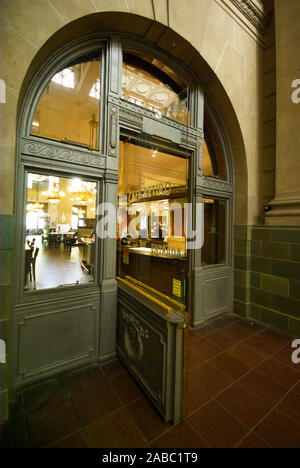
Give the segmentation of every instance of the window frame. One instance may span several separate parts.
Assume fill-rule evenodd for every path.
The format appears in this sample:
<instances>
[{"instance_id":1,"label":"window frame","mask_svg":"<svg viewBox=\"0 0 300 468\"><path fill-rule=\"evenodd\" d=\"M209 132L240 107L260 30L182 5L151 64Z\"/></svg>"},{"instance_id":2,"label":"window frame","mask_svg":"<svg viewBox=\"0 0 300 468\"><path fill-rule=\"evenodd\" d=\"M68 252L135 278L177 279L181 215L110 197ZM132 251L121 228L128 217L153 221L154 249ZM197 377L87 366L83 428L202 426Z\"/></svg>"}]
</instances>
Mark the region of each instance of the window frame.
<instances>
[{"instance_id":1,"label":"window frame","mask_svg":"<svg viewBox=\"0 0 300 468\"><path fill-rule=\"evenodd\" d=\"M75 174L80 177L90 177L100 181L102 200L106 200L106 181L117 182L118 158L109 153L110 125L110 106L116 106L118 113L117 140L123 131L136 133L137 129L126 126L119 113L128 111L128 102L122 99L122 49L135 51L156 58L179 74L189 87L188 106L190 113L190 126L164 116L159 120L171 128L179 129L187 134L181 144L187 148L190 154L188 201L194 204L199 193L215 197L228 198L230 207L228 211L229 220L227 253L229 266L233 265L232 233L233 229L233 185L234 181L232 155L228 138L222 121L209 96L203 90L196 76L177 59L158 48L145 39L124 33L108 34L97 33L70 42L51 55L34 77L29 85L21 106L18 130L16 176L16 223L23 230L24 220L24 211L20 213L20 200L24 200L24 171L28 169L32 171L48 169L67 174ZM99 150L89 150L30 134L35 108L48 82L57 72L77 58L93 51L101 51L101 85L99 115ZM201 141L203 134L203 118L204 104L210 113L223 150L224 164L226 168L227 181L202 176ZM36 158L34 152L24 153L25 144L36 148L45 145L47 152L54 151L60 154L68 153L78 155L73 161L65 158L56 158L53 162ZM153 116L153 112L131 103L133 114L141 119ZM188 271L189 279L198 266L198 254L192 252L188 257L189 266ZM96 287L86 286L92 290L98 291L107 267L103 264L100 268ZM155 140L161 143L162 150L170 151L170 146L175 146L159 137ZM17 280L18 290L16 302L25 300ZM19 254L17 252L14 272L18 271ZM35 291L34 298L41 294L50 295L41 289L41 293ZM71 285L64 294L70 294ZM187 295L191 299L191 286ZM21 245L17 238L15 245ZM104 247L102 242L98 252ZM95 160L89 163L90 156ZM81 160L88 161L86 165ZM221 265L214 265L217 269ZM27 297L33 295L25 293Z\"/></svg>"}]
</instances>

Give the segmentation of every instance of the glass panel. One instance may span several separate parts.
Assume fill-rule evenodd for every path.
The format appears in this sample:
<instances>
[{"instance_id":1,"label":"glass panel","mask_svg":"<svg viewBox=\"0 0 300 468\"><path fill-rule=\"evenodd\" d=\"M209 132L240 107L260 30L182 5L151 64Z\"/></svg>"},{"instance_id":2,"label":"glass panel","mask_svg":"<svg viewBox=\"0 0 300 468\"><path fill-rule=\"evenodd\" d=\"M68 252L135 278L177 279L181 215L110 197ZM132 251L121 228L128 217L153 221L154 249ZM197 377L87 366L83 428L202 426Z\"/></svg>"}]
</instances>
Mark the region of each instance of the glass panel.
<instances>
[{"instance_id":1,"label":"glass panel","mask_svg":"<svg viewBox=\"0 0 300 468\"><path fill-rule=\"evenodd\" d=\"M32 123L31 134L38 135L42 137L91 149L98 149L98 136L100 89L100 60L99 53L95 54L89 54L85 57L82 57L54 75L45 88L37 105Z\"/></svg>"},{"instance_id":2,"label":"glass panel","mask_svg":"<svg viewBox=\"0 0 300 468\"><path fill-rule=\"evenodd\" d=\"M129 141L120 141L119 171L119 201L117 267L119 276L123 277L127 275L178 301L185 302L187 258L186 241L184 229L184 204L187 203L188 161L185 157L178 157L160 151L156 148L148 148L140 146Z\"/></svg>"},{"instance_id":3,"label":"glass panel","mask_svg":"<svg viewBox=\"0 0 300 468\"><path fill-rule=\"evenodd\" d=\"M204 131L203 154L203 175L208 176L214 177L222 179L226 179L226 170L225 168L223 150L220 141L215 130L211 119L205 110L204 117Z\"/></svg>"},{"instance_id":4,"label":"glass panel","mask_svg":"<svg viewBox=\"0 0 300 468\"><path fill-rule=\"evenodd\" d=\"M40 174L29 173L27 187L27 202L25 252L25 264L24 269L25 277L24 286L26 291L45 289L74 284L87 284L93 282L94 277L95 237L96 189L96 182L85 181L77 178L64 178Z\"/></svg>"},{"instance_id":5,"label":"glass panel","mask_svg":"<svg viewBox=\"0 0 300 468\"><path fill-rule=\"evenodd\" d=\"M146 108L154 112L158 117L165 116L183 123L188 124L189 120L188 102L187 89L180 79L180 86L174 80L174 72L153 58L151 63L146 57L141 58L130 54L124 54L122 81L122 97L127 100L135 104ZM172 74L172 78L167 74Z\"/></svg>"},{"instance_id":6,"label":"glass panel","mask_svg":"<svg viewBox=\"0 0 300 468\"><path fill-rule=\"evenodd\" d=\"M213 199L203 198L204 208L204 243L201 252L202 265L220 264L225 263L226 259L225 251L226 233L226 201Z\"/></svg>"}]
</instances>

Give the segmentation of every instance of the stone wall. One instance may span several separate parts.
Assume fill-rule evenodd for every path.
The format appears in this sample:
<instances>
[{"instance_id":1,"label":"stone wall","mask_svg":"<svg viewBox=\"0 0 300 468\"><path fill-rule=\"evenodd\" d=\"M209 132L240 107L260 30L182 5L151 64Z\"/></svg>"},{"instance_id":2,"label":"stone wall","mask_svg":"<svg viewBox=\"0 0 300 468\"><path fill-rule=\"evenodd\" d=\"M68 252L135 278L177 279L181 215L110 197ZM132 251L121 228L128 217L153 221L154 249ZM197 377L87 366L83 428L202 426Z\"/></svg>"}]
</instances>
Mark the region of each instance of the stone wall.
<instances>
[{"instance_id":1,"label":"stone wall","mask_svg":"<svg viewBox=\"0 0 300 468\"><path fill-rule=\"evenodd\" d=\"M248 226L235 226L235 312L245 317L249 317L284 331L300 337L300 227L274 227Z\"/></svg>"}]
</instances>

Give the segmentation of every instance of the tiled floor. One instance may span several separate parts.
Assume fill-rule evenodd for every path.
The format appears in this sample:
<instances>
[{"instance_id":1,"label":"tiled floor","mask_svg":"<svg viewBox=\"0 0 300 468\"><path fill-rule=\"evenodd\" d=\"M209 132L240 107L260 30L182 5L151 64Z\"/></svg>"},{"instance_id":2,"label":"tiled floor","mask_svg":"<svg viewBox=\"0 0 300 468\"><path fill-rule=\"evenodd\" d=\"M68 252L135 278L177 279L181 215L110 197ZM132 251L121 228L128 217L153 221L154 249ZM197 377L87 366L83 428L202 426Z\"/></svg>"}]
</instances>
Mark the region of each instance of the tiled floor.
<instances>
[{"instance_id":1,"label":"tiled floor","mask_svg":"<svg viewBox=\"0 0 300 468\"><path fill-rule=\"evenodd\" d=\"M190 333L189 379L186 395L186 421L175 427L170 424L164 424L120 362L116 362L101 369L96 368L71 374L25 391L20 397L20 403L10 424L5 426L3 433L3 443L5 447L52 447L56 448L85 447L111 448L118 447L188 448L221 447L259 448L268 447L300 447L300 365L291 364L291 337L234 316L228 316Z\"/></svg>"}]
</instances>

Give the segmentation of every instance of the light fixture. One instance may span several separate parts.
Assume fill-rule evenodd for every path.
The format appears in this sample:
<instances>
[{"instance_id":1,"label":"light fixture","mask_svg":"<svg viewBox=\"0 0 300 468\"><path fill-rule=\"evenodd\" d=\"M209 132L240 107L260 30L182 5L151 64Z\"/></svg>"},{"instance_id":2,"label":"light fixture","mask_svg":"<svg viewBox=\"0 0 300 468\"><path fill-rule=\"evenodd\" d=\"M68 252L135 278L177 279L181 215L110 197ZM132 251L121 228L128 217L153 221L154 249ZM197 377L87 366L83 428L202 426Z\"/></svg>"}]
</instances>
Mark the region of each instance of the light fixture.
<instances>
[{"instance_id":1,"label":"light fixture","mask_svg":"<svg viewBox=\"0 0 300 468\"><path fill-rule=\"evenodd\" d=\"M43 204L36 202L34 203L28 203L26 208L28 212L39 212L44 208L44 204Z\"/></svg>"},{"instance_id":2,"label":"light fixture","mask_svg":"<svg viewBox=\"0 0 300 468\"><path fill-rule=\"evenodd\" d=\"M158 153L157 149L155 149L152 154L152 156L154 159L157 155L157 151Z\"/></svg>"}]
</instances>

